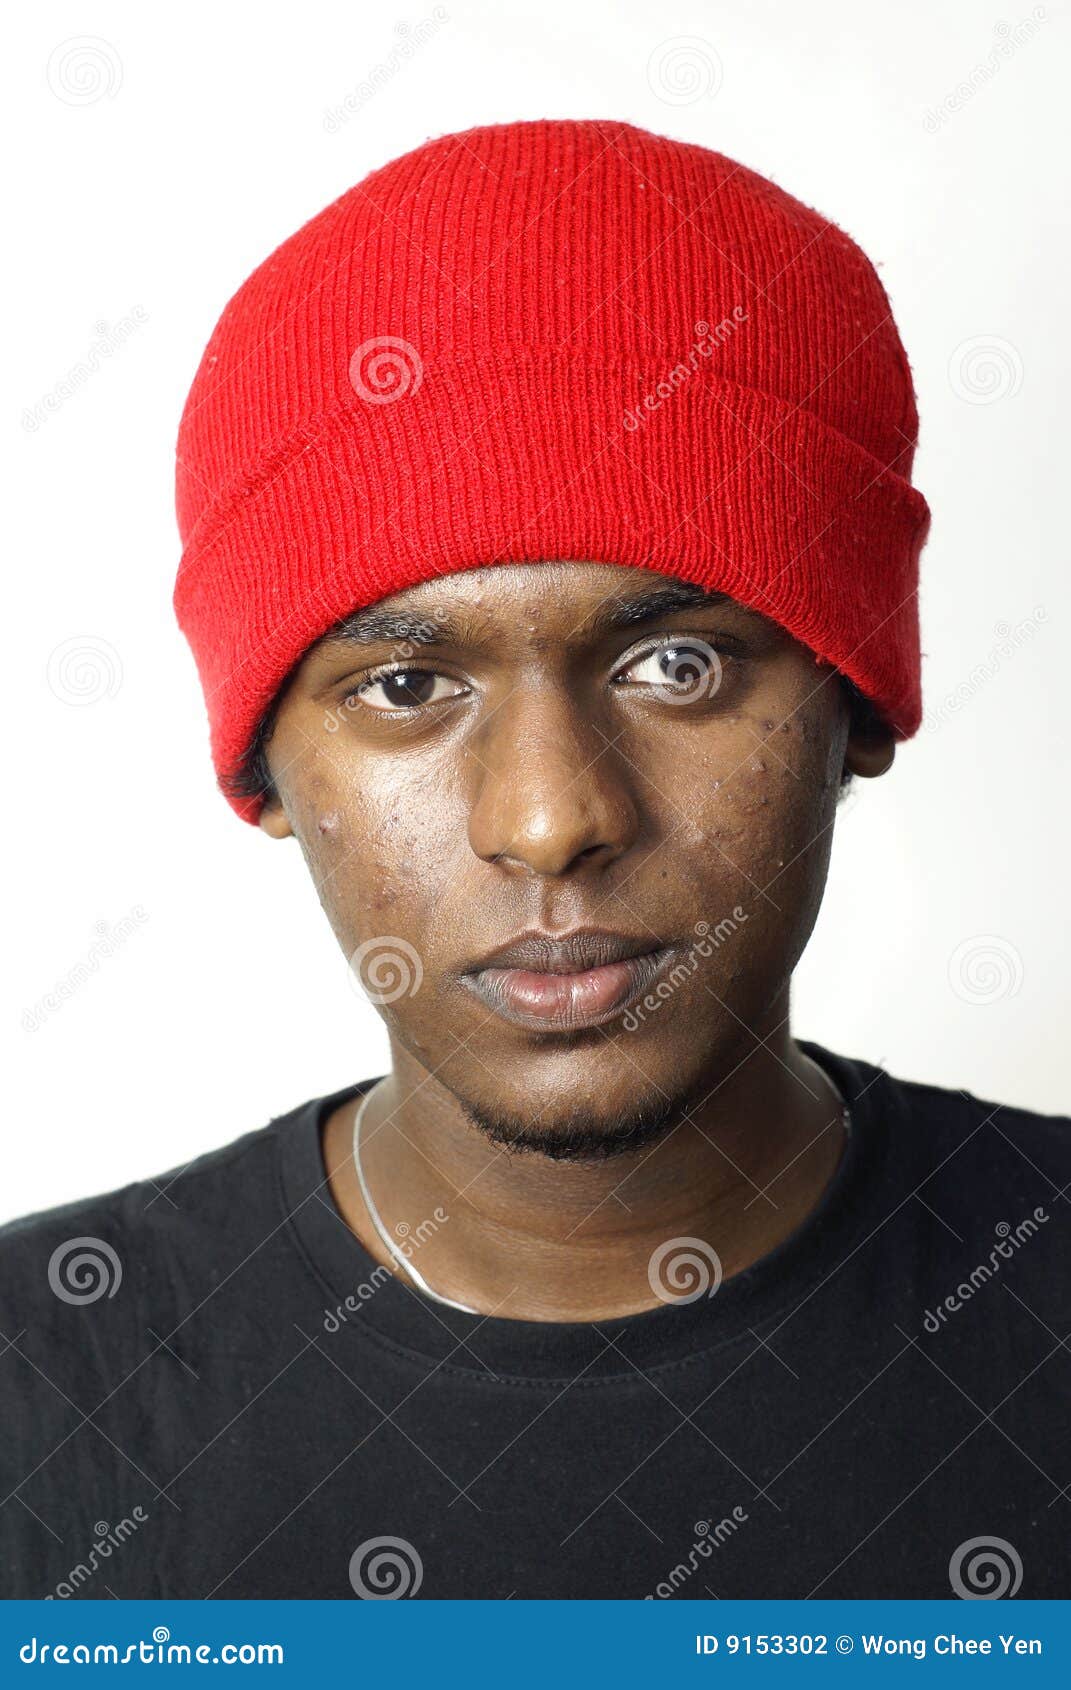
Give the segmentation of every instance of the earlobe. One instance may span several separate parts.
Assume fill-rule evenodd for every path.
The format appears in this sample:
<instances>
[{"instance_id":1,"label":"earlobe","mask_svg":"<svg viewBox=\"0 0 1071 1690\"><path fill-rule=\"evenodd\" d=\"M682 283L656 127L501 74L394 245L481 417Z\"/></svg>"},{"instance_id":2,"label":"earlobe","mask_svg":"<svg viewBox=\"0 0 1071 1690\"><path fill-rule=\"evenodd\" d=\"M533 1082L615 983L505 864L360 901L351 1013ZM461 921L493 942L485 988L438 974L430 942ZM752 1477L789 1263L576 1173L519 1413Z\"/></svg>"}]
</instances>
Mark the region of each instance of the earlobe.
<instances>
[{"instance_id":1,"label":"earlobe","mask_svg":"<svg viewBox=\"0 0 1071 1690\"><path fill-rule=\"evenodd\" d=\"M848 771L863 778L875 778L885 773L892 765L895 755L895 738L889 731L881 730L876 732L866 733L853 732L849 735L845 748L844 768Z\"/></svg>"},{"instance_id":2,"label":"earlobe","mask_svg":"<svg viewBox=\"0 0 1071 1690\"><path fill-rule=\"evenodd\" d=\"M263 804L258 819L258 825L272 838L281 839L293 836L293 830L285 810L280 800L276 797Z\"/></svg>"}]
</instances>

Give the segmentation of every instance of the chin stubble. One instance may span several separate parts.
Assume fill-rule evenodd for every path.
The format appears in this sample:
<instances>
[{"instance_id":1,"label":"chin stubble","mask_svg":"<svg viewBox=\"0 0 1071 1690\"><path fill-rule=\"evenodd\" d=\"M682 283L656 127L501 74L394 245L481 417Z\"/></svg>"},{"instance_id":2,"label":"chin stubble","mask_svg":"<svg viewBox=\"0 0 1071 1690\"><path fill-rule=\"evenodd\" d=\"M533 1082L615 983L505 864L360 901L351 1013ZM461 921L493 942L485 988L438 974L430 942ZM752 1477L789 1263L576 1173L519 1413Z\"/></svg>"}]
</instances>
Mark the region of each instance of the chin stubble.
<instances>
[{"instance_id":1,"label":"chin stubble","mask_svg":"<svg viewBox=\"0 0 1071 1690\"><path fill-rule=\"evenodd\" d=\"M584 1162L602 1161L648 1148L667 1135L681 1117L685 1098L658 1095L609 1120L587 1109L574 1109L563 1116L550 1118L516 1114L463 1104L467 1117L493 1145L510 1153L541 1155L553 1161Z\"/></svg>"}]
</instances>

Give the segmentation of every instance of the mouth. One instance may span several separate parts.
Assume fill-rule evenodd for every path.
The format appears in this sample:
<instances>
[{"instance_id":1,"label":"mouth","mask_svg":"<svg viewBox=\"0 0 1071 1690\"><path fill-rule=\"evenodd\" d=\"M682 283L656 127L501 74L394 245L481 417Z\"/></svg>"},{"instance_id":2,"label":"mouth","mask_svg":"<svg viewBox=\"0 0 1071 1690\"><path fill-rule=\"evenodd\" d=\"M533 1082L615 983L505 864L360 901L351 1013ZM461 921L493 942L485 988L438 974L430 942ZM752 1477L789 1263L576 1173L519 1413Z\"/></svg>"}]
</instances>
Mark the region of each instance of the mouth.
<instances>
[{"instance_id":1,"label":"mouth","mask_svg":"<svg viewBox=\"0 0 1071 1690\"><path fill-rule=\"evenodd\" d=\"M505 947L464 972L460 979L488 1008L507 1021L533 1029L570 1031L596 1027L617 1017L649 990L674 953L673 947L588 929L562 938L536 933Z\"/></svg>"}]
</instances>

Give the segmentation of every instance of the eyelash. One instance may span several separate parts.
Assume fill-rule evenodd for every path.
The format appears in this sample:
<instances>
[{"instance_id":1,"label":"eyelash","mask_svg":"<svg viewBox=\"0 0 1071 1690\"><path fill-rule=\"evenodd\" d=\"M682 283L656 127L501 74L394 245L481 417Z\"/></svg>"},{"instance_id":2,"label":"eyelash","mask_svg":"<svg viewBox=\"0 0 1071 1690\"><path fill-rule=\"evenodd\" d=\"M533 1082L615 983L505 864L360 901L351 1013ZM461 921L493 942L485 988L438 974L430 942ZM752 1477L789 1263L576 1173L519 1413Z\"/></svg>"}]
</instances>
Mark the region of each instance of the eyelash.
<instances>
[{"instance_id":1,"label":"eyelash","mask_svg":"<svg viewBox=\"0 0 1071 1690\"><path fill-rule=\"evenodd\" d=\"M415 672L441 674L441 670L423 669L418 663L411 661L404 661L383 665L363 677L360 682L348 689L342 703L347 706L357 701L361 692L394 675ZM415 710L428 708L428 706L413 706L390 711L380 711L375 713L382 715L406 715Z\"/></svg>"},{"instance_id":2,"label":"eyelash","mask_svg":"<svg viewBox=\"0 0 1071 1690\"><path fill-rule=\"evenodd\" d=\"M646 658L675 645L701 647L714 652L722 662L736 662L742 654L739 642L730 636L717 634L707 638L684 635L663 636L640 649L628 654L615 671L613 680ZM416 672L439 674L443 672L431 669L422 671L419 664L411 661L402 661L383 665L365 675L358 684L349 688L343 700L345 707L357 703L361 692L394 675ZM434 705L415 705L373 712L378 715L407 718Z\"/></svg>"},{"instance_id":3,"label":"eyelash","mask_svg":"<svg viewBox=\"0 0 1071 1690\"><path fill-rule=\"evenodd\" d=\"M662 636L639 650L628 654L624 662L620 664L615 672L615 676L633 667L645 659L665 650L680 646L686 651L690 647L714 653L721 663L737 661L744 652L739 642L731 637L716 634L709 637L682 635Z\"/></svg>"}]
</instances>

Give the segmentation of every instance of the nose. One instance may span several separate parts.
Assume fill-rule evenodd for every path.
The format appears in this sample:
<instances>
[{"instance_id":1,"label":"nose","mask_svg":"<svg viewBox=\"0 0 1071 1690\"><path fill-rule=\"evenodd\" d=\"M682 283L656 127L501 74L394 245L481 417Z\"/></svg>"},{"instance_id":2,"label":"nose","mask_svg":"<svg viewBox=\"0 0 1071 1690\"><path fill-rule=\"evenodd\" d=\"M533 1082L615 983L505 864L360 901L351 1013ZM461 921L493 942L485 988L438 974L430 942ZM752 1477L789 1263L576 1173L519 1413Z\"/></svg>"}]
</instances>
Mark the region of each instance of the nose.
<instances>
[{"instance_id":1,"label":"nose","mask_svg":"<svg viewBox=\"0 0 1071 1690\"><path fill-rule=\"evenodd\" d=\"M469 816L469 844L481 859L520 873L558 878L584 866L607 866L626 852L637 837L640 821L630 781L633 772L607 730L559 685L548 682L516 690L477 732L469 746L476 778Z\"/></svg>"}]
</instances>

